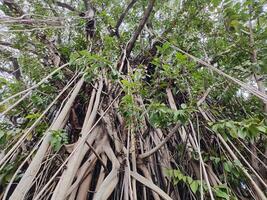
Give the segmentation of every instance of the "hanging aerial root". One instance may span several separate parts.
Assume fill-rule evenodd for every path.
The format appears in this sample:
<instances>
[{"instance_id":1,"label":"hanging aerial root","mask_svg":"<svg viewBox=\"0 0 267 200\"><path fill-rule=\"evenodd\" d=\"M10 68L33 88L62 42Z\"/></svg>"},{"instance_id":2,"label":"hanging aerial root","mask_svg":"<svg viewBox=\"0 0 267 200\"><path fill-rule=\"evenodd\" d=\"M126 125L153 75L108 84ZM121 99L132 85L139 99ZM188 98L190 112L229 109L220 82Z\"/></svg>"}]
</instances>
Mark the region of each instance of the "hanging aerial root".
<instances>
[{"instance_id":1,"label":"hanging aerial root","mask_svg":"<svg viewBox=\"0 0 267 200\"><path fill-rule=\"evenodd\" d=\"M93 107L91 113L90 110L90 103L86 114L85 120L86 119L88 119L88 121L84 121L84 124L82 128L81 135L82 137L79 139L77 149L72 156L68 162L66 170L65 169L63 173L52 196L52 200L64 200L65 197L68 189L73 181L75 175L85 155L89 148L85 143L86 140L83 138L86 138L88 133L92 127L96 117L98 108L100 103L100 97L102 92L103 86L103 79L101 78L96 96L95 98ZM91 142L93 142L95 138L94 139L93 137Z\"/></svg>"},{"instance_id":2,"label":"hanging aerial root","mask_svg":"<svg viewBox=\"0 0 267 200\"><path fill-rule=\"evenodd\" d=\"M158 151L163 145L164 147L164 143L165 145L176 132L180 126L180 124L176 124L175 126L170 132L164 139L162 142L152 149L147 152L140 155L139 154L139 158L143 159L150 156L154 153Z\"/></svg>"},{"instance_id":3,"label":"hanging aerial root","mask_svg":"<svg viewBox=\"0 0 267 200\"><path fill-rule=\"evenodd\" d=\"M154 191L162 197L163 199L168 200L172 200L171 197L162 190L151 181L145 178L136 172L130 172L130 175L138 181L145 185L146 186Z\"/></svg>"},{"instance_id":4,"label":"hanging aerial root","mask_svg":"<svg viewBox=\"0 0 267 200\"><path fill-rule=\"evenodd\" d=\"M74 154L79 148L81 144L84 144L85 140L87 140L89 136L89 135L96 127L101 120L102 120L106 113L107 113L114 103L119 97L122 91L123 90L121 90L118 95L119 96L116 96L112 102L111 102L103 113L94 124L90 130L88 132L86 137L82 138L82 140L78 142L77 143L76 147L74 148L72 152L65 160L46 184L38 194L33 200L39 200L42 195L46 190L49 186L54 180L56 177L61 171L65 166L66 164Z\"/></svg>"},{"instance_id":5,"label":"hanging aerial root","mask_svg":"<svg viewBox=\"0 0 267 200\"><path fill-rule=\"evenodd\" d=\"M25 185L31 185L37 174L41 166L43 159L45 156L47 152L47 150L50 144L51 136L51 132L47 132L45 137L35 156L34 157L19 183L12 194L10 198L10 200L22 200L30 188L29 187L25 187ZM57 118L53 124L49 129L50 130L57 130L63 127L63 123L66 122L65 120L70 110L73 103L81 88L83 84L84 80L82 77L79 82L76 85L70 97L65 105L62 110L60 114Z\"/></svg>"},{"instance_id":6,"label":"hanging aerial root","mask_svg":"<svg viewBox=\"0 0 267 200\"><path fill-rule=\"evenodd\" d=\"M75 182L71 185L66 194L66 197L70 195L75 188L77 188L88 171L91 171L97 159L98 158L94 155L96 154L91 154L87 160L82 165L78 170L76 174L76 178ZM99 127L98 127L91 133L91 137L88 138L88 143L93 143L97 137L97 136L100 132L99 131ZM95 153L99 153L102 151L102 147L97 147L95 151L97 152ZM100 144L102 144L101 142Z\"/></svg>"},{"instance_id":7,"label":"hanging aerial root","mask_svg":"<svg viewBox=\"0 0 267 200\"><path fill-rule=\"evenodd\" d=\"M147 168L143 165L139 165L139 167L144 175L145 177L146 178L151 181L152 181L151 175L150 174ZM154 200L160 200L160 198L158 194L159 193L157 193L153 190L152 189L152 193Z\"/></svg>"},{"instance_id":8,"label":"hanging aerial root","mask_svg":"<svg viewBox=\"0 0 267 200\"><path fill-rule=\"evenodd\" d=\"M95 189L97 191L98 191L100 186L104 180L106 174L104 173L106 172L103 166L102 166L100 170L100 171L97 182ZM102 160L104 165L106 166L107 164L107 156L103 153L101 154L101 158Z\"/></svg>"},{"instance_id":9,"label":"hanging aerial root","mask_svg":"<svg viewBox=\"0 0 267 200\"><path fill-rule=\"evenodd\" d=\"M114 190L117 185L119 180L118 176L120 167L120 164L112 149L109 144L108 142L104 147L104 150L108 158L111 160L112 164L112 169L111 171L105 179L100 186L93 199L96 200L103 200L108 199L108 198Z\"/></svg>"},{"instance_id":10,"label":"hanging aerial root","mask_svg":"<svg viewBox=\"0 0 267 200\"><path fill-rule=\"evenodd\" d=\"M78 77L78 76L72 78L68 83L57 96L48 106L43 112L36 120L32 125L20 138L5 155L0 161L0 166L1 166L0 170L2 170L5 165L6 164L2 164L7 161L12 153L19 148L20 145L24 142L27 137L34 129L45 115L56 102L60 97L72 84Z\"/></svg>"},{"instance_id":11,"label":"hanging aerial root","mask_svg":"<svg viewBox=\"0 0 267 200\"><path fill-rule=\"evenodd\" d=\"M20 137L20 139L6 155L6 156L11 155L9 154L17 148L14 147L19 147L20 143L23 143L27 136L35 127L42 118L56 102L59 98L73 83L78 77L78 75L77 75L73 77L58 95L49 105L47 108L39 117L34 123L22 137ZM33 153L37 150L39 146L42 142L45 136L44 135L34 147L26 158L20 165L17 169L16 171L13 175L12 179L10 180L8 185L3 196L3 200L7 199L7 195L15 179L22 168L30 159ZM3 163L2 168L6 165L4 164ZM70 94L67 95L67 96L68 97Z\"/></svg>"}]
</instances>

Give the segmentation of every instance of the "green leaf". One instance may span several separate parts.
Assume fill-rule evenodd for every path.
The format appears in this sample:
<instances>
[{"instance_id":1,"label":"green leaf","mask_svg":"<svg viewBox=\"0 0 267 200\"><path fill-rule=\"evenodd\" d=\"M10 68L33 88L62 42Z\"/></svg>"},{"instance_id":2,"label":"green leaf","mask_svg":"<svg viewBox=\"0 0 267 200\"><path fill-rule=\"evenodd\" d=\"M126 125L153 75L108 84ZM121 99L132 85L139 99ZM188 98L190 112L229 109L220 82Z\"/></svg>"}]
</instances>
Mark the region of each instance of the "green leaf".
<instances>
[{"instance_id":1,"label":"green leaf","mask_svg":"<svg viewBox=\"0 0 267 200\"><path fill-rule=\"evenodd\" d=\"M51 138L50 142L52 147L55 151L58 151L61 147L62 145L67 143L68 138L67 137L67 133L63 130L53 130L51 133Z\"/></svg>"},{"instance_id":2,"label":"green leaf","mask_svg":"<svg viewBox=\"0 0 267 200\"><path fill-rule=\"evenodd\" d=\"M163 52L169 48L170 48L170 43L169 42L165 42L162 46L161 50L163 51Z\"/></svg>"},{"instance_id":3,"label":"green leaf","mask_svg":"<svg viewBox=\"0 0 267 200\"><path fill-rule=\"evenodd\" d=\"M197 191L199 186L197 181L192 181L192 184L191 182L190 187L193 193L197 193L195 192Z\"/></svg>"},{"instance_id":4,"label":"green leaf","mask_svg":"<svg viewBox=\"0 0 267 200\"><path fill-rule=\"evenodd\" d=\"M247 133L243 128L239 128L237 132L238 137L243 138L241 139L245 139L246 135L247 137Z\"/></svg>"},{"instance_id":5,"label":"green leaf","mask_svg":"<svg viewBox=\"0 0 267 200\"><path fill-rule=\"evenodd\" d=\"M179 53L175 53L177 54L175 55L177 60L181 62L183 62L187 60L187 56L184 55L184 54L177 52Z\"/></svg>"},{"instance_id":6,"label":"green leaf","mask_svg":"<svg viewBox=\"0 0 267 200\"><path fill-rule=\"evenodd\" d=\"M231 172L232 168L232 163L229 161L223 163L224 169L225 171L230 172Z\"/></svg>"},{"instance_id":7,"label":"green leaf","mask_svg":"<svg viewBox=\"0 0 267 200\"><path fill-rule=\"evenodd\" d=\"M218 122L217 124L213 124L212 126L212 130L217 133L224 127L220 124Z\"/></svg>"},{"instance_id":8,"label":"green leaf","mask_svg":"<svg viewBox=\"0 0 267 200\"><path fill-rule=\"evenodd\" d=\"M182 181L186 183L187 178L188 177L183 175L181 179Z\"/></svg>"},{"instance_id":9,"label":"green leaf","mask_svg":"<svg viewBox=\"0 0 267 200\"><path fill-rule=\"evenodd\" d=\"M194 181L193 180L191 177L187 176L187 183L190 184Z\"/></svg>"},{"instance_id":10,"label":"green leaf","mask_svg":"<svg viewBox=\"0 0 267 200\"><path fill-rule=\"evenodd\" d=\"M211 156L210 159L211 160L215 162L215 164L217 164L222 160L220 158Z\"/></svg>"},{"instance_id":11,"label":"green leaf","mask_svg":"<svg viewBox=\"0 0 267 200\"><path fill-rule=\"evenodd\" d=\"M183 177L183 175L179 170L175 170L175 177L178 178L176 179L180 181Z\"/></svg>"},{"instance_id":12,"label":"green leaf","mask_svg":"<svg viewBox=\"0 0 267 200\"><path fill-rule=\"evenodd\" d=\"M217 190L216 192L216 196L221 198L228 199L229 199L229 195L226 193L220 190Z\"/></svg>"},{"instance_id":13,"label":"green leaf","mask_svg":"<svg viewBox=\"0 0 267 200\"><path fill-rule=\"evenodd\" d=\"M39 113L35 113L33 114L29 114L24 118L29 119L36 119L42 115Z\"/></svg>"},{"instance_id":14,"label":"green leaf","mask_svg":"<svg viewBox=\"0 0 267 200\"><path fill-rule=\"evenodd\" d=\"M234 126L230 127L232 128L228 128L230 134L233 138L237 138L238 136L238 132L236 131L238 131L236 127Z\"/></svg>"},{"instance_id":15,"label":"green leaf","mask_svg":"<svg viewBox=\"0 0 267 200\"><path fill-rule=\"evenodd\" d=\"M221 198L229 200L229 195L225 192L220 189L221 188L216 188L215 192L216 196Z\"/></svg>"},{"instance_id":16,"label":"green leaf","mask_svg":"<svg viewBox=\"0 0 267 200\"><path fill-rule=\"evenodd\" d=\"M267 130L266 126L258 126L257 129L261 132L266 133L267 131Z\"/></svg>"},{"instance_id":17,"label":"green leaf","mask_svg":"<svg viewBox=\"0 0 267 200\"><path fill-rule=\"evenodd\" d=\"M188 108L187 107L186 104L181 104L181 108L184 109Z\"/></svg>"}]
</instances>

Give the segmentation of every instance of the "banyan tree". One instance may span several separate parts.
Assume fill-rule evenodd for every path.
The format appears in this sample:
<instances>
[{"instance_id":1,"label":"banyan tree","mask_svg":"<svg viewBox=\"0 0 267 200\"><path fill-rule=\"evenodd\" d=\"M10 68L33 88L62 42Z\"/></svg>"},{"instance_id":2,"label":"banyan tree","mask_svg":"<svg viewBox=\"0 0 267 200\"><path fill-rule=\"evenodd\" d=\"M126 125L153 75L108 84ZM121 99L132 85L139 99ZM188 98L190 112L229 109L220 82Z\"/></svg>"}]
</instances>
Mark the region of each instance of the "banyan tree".
<instances>
[{"instance_id":1,"label":"banyan tree","mask_svg":"<svg viewBox=\"0 0 267 200\"><path fill-rule=\"evenodd\" d=\"M267 96L266 92L267 54L267 3L263 0L235 1L229 0L45 0L0 0L0 182L0 199L5 200L65 200L112 200L159 200L206 199L247 200L252 199L265 200L267 193Z\"/></svg>"}]
</instances>

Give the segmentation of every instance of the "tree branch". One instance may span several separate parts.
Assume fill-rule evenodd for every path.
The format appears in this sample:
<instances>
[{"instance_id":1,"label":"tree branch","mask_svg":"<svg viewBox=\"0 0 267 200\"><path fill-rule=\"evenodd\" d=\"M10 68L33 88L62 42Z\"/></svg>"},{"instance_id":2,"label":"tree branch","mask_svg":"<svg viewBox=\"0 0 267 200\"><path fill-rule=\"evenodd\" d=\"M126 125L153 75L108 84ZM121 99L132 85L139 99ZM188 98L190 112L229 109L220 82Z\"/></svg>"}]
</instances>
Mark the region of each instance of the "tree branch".
<instances>
[{"instance_id":1,"label":"tree branch","mask_svg":"<svg viewBox=\"0 0 267 200\"><path fill-rule=\"evenodd\" d=\"M76 10L74 7L66 3L57 1L55 2L57 6L68 9L68 10L73 11L75 12Z\"/></svg>"},{"instance_id":2,"label":"tree branch","mask_svg":"<svg viewBox=\"0 0 267 200\"><path fill-rule=\"evenodd\" d=\"M19 66L17 58L13 57L10 58L10 59L13 65L13 67L14 71L12 72L17 80L21 80L21 73L20 66Z\"/></svg>"},{"instance_id":3,"label":"tree branch","mask_svg":"<svg viewBox=\"0 0 267 200\"><path fill-rule=\"evenodd\" d=\"M127 47L126 48L126 56L127 58L130 54L138 37L140 34L150 15L152 10L155 3L155 0L150 0L148 4L147 8L144 13L144 15L139 24L132 37L128 43Z\"/></svg>"},{"instance_id":4,"label":"tree branch","mask_svg":"<svg viewBox=\"0 0 267 200\"><path fill-rule=\"evenodd\" d=\"M112 33L115 34L118 38L119 36L119 28L123 21L125 17L129 11L137 1L138 0L132 0L128 5L125 10L120 16L118 21L117 22L116 26L115 27L115 31Z\"/></svg>"},{"instance_id":5,"label":"tree branch","mask_svg":"<svg viewBox=\"0 0 267 200\"><path fill-rule=\"evenodd\" d=\"M179 122L170 132L164 139L162 142L155 147L149 151L140 155L139 158L143 159L148 157L152 155L152 154L156 152L165 144L169 141L169 140L176 132L181 125Z\"/></svg>"}]
</instances>

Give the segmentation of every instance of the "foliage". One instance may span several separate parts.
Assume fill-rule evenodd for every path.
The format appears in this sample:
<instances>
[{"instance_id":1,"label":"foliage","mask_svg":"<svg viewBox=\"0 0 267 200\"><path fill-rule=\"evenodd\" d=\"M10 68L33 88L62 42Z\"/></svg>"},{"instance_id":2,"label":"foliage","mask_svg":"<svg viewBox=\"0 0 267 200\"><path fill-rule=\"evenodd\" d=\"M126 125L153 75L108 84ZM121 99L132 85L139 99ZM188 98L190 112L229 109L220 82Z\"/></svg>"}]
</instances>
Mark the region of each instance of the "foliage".
<instances>
[{"instance_id":1,"label":"foliage","mask_svg":"<svg viewBox=\"0 0 267 200\"><path fill-rule=\"evenodd\" d=\"M175 111L169 108L165 105L160 103L151 103L148 108L149 118L152 124L156 127L167 127L175 123L179 123L183 124L186 123L189 117L190 108L189 108L184 104L181 105L181 108L183 109Z\"/></svg>"},{"instance_id":2,"label":"foliage","mask_svg":"<svg viewBox=\"0 0 267 200\"><path fill-rule=\"evenodd\" d=\"M1 15L0 46L0 163L3 156L12 151L0 173L0 189L1 195L17 169L21 167L9 192L15 191L19 181L32 162L45 135L49 134L52 152L43 152L47 157L43 158L40 169L36 170L35 182L31 183L25 199L30 199L40 191L65 159L69 156L68 151L59 151L64 144L76 144L84 130L89 103L97 104L97 115L87 123L101 127L101 133L92 139L92 145L100 156L106 163L107 170L103 175L99 163L99 159L90 166L90 176L94 177L89 189L93 190L99 177L106 178L114 165L115 156L121 168L126 163L130 170L134 170L144 177L147 168L151 182L157 185L166 193L180 195L180 199L200 199L201 184L205 197L209 198L207 183L196 179L199 172L200 152L209 177L216 177L212 191L216 199L252 199L256 190L244 171L253 176L252 180L258 181L254 173L241 158L241 154L261 177L266 178L265 168L266 158L261 152L266 152L267 137L266 102L250 93L236 82L243 83L250 86L254 93L266 93L267 61L267 22L266 1L262 0L235 1L231 0L184 0L156 1L143 27L144 15L151 0L128 1L112 0L71 1L65 0L54 1L2 0L0 6ZM48 130L68 100L80 77L84 77L84 82L78 95L74 100L60 130ZM95 9L93 36L87 39L85 32L88 28L89 19L81 16L91 7ZM116 188L108 198L119 199L118 195L128 190L122 187L125 170L119 170ZM22 99L24 92L9 100L8 98L34 86L59 67L67 64ZM128 185L137 184L131 188L133 194L136 187L137 199L143 199L144 191L139 182L129 180ZM91 100L93 88L103 79L103 88L98 103L95 97ZM65 86L69 86L58 98L51 108L43 115L48 106L62 90ZM89 147L79 166L82 167L93 152ZM168 181L162 173L161 159L170 169L166 170ZM240 153L225 147L230 142L235 145ZM108 132L108 137L103 149L99 143ZM174 133L171 138L167 136L177 124L181 125ZM157 151L143 159L142 155L159 147ZM47 194L55 194L54 187L48 187ZM146 199L152 199L152 192L146 192ZM215 70L206 67L203 62L214 66ZM228 75L217 75L217 69ZM108 147L114 152L101 152ZM110 159L108 153L114 153L114 159ZM214 132L223 136L224 142ZM56 177L60 179L63 168ZM233 152L239 159L233 160ZM71 176L75 178L77 174L76 170ZM94 194L90 194L88 198L95 198ZM44 117L35 125L40 116ZM171 92L173 102L169 101ZM178 110L172 109L174 103ZM102 120L102 111L106 112ZM20 165L24 160L26 165ZM132 50L128 49L132 43ZM2 115L9 108L8 112Z\"/></svg>"},{"instance_id":3,"label":"foliage","mask_svg":"<svg viewBox=\"0 0 267 200\"><path fill-rule=\"evenodd\" d=\"M55 130L51 131L51 140L50 142L52 147L54 151L59 151L61 147L63 144L67 144L68 142L68 138L67 133L63 130Z\"/></svg>"},{"instance_id":4,"label":"foliage","mask_svg":"<svg viewBox=\"0 0 267 200\"><path fill-rule=\"evenodd\" d=\"M248 118L250 119L246 119L239 122L230 120L221 120L215 123L210 123L211 126L214 131L221 134L225 136L229 135L233 138L239 138L243 139L247 138L251 140L256 138L257 137L261 134L267 134L267 128L266 121L264 120L260 120L257 118Z\"/></svg>"},{"instance_id":5,"label":"foliage","mask_svg":"<svg viewBox=\"0 0 267 200\"><path fill-rule=\"evenodd\" d=\"M200 192L201 188L200 188L202 185L203 189L203 190L207 191L207 186L203 180L201 184L201 180L194 180L189 176L184 175L179 169L175 169L177 170L167 170L166 173L168 176L172 178L175 185L176 185L180 182L182 182L186 184L191 190L193 193Z\"/></svg>"},{"instance_id":6,"label":"foliage","mask_svg":"<svg viewBox=\"0 0 267 200\"><path fill-rule=\"evenodd\" d=\"M203 180L193 180L191 176L187 176L182 173L179 169L174 170L174 169L171 170L167 170L166 173L169 177L171 177L175 185L182 183L186 184L194 194L198 193L200 194L202 190L202 192L208 194L208 187L205 181ZM232 195L229 195L230 191L230 188L225 184L220 184L222 185L217 185L212 188L212 190L218 199L233 200L237 198L231 194Z\"/></svg>"}]
</instances>

